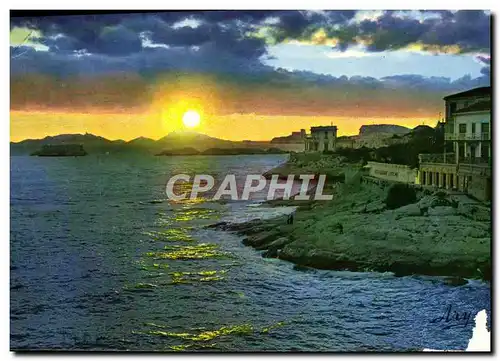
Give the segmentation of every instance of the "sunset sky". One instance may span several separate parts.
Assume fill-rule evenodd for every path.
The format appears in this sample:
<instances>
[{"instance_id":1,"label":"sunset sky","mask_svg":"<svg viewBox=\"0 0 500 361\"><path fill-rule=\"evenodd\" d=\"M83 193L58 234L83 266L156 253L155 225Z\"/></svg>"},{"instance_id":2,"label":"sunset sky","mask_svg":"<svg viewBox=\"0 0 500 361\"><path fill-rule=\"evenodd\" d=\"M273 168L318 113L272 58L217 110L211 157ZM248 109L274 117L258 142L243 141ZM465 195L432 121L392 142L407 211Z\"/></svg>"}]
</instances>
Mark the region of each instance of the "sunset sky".
<instances>
[{"instance_id":1,"label":"sunset sky","mask_svg":"<svg viewBox=\"0 0 500 361\"><path fill-rule=\"evenodd\" d=\"M67 133L91 133L111 139L129 140L141 136L158 139L172 131L184 129L181 116L190 109L201 114L201 124L194 130L215 137L233 140L265 140L316 125L337 124L340 135L356 134L362 124L390 123L413 127L422 124L435 125L443 108L443 95L490 84L490 13L481 11L207 11L29 17L11 17L10 33L11 49L11 141Z\"/></svg>"}]
</instances>

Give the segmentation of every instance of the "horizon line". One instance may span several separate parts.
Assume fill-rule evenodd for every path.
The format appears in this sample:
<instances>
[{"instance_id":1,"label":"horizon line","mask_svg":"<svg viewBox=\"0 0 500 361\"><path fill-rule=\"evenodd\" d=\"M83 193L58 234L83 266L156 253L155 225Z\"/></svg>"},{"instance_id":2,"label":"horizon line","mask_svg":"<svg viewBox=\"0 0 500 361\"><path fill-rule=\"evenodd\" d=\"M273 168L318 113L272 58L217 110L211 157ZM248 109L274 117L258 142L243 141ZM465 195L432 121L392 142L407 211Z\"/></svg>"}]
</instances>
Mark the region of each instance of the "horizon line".
<instances>
[{"instance_id":1,"label":"horizon line","mask_svg":"<svg viewBox=\"0 0 500 361\"><path fill-rule=\"evenodd\" d=\"M290 134L276 136L268 140L253 140L249 139L237 140L232 140L216 137L211 136L204 133L191 130L174 130L156 139L140 135L136 137L129 140L125 140L120 138L112 139L93 133L88 132L80 133L61 133L53 135L47 135L41 138L25 138L18 141L14 141L10 140L9 144L10 143L16 144L24 141L31 140L35 141L45 139L49 137L56 137L66 135L91 135L95 137L99 137L109 141L122 141L128 143L134 140L141 138L151 140L155 142L160 140L166 137L171 134L178 133L193 133L207 136L208 137L220 140L232 142L236 143L241 142L253 142L260 143L271 142L275 138L286 137L292 135ZM382 123L377 124L362 124L359 129L360 131L362 126L381 126L385 125L402 127L407 129L412 130L416 128L425 124L418 125L412 128L401 125L396 124ZM336 137L336 138L355 136L359 135L359 131L357 134L348 134ZM300 129L296 131L297 133Z\"/></svg>"}]
</instances>

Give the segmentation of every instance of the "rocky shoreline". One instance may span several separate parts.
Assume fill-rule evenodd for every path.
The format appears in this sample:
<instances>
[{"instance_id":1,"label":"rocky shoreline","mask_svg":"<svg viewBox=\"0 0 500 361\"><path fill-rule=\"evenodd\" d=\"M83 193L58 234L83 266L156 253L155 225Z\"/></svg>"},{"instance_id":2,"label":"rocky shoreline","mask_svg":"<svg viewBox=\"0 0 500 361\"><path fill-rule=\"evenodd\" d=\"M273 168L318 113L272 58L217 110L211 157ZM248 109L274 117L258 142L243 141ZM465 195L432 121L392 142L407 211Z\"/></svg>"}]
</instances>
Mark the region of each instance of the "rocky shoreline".
<instances>
[{"instance_id":1,"label":"rocky shoreline","mask_svg":"<svg viewBox=\"0 0 500 361\"><path fill-rule=\"evenodd\" d=\"M360 177L346 178L346 182L330 185L334 193L333 201L274 201L274 205L297 205L293 224L289 224L287 215L269 220L255 220L237 224L221 222L208 227L237 233L243 237L243 243L263 252L263 257L279 258L295 263L298 270L310 268L334 270L392 272L397 276L415 275L446 276L447 283L459 285L467 282L464 278L491 280L491 243L492 233L490 208L463 195L450 195L446 193L414 190L415 194L414 202L392 209L386 206L388 187L362 182Z\"/></svg>"}]
</instances>

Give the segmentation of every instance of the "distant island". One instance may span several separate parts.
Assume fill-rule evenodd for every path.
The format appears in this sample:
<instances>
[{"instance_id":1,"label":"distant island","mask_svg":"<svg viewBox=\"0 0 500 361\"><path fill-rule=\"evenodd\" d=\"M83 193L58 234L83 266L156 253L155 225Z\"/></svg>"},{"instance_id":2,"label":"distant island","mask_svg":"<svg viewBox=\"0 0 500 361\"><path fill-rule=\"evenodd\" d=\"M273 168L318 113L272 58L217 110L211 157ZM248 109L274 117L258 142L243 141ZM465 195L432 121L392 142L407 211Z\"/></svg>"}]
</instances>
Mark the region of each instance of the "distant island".
<instances>
[{"instance_id":1,"label":"distant island","mask_svg":"<svg viewBox=\"0 0 500 361\"><path fill-rule=\"evenodd\" d=\"M32 156L44 156L49 157L70 156L84 156L88 154L85 150L81 144L57 144L55 145L47 144L43 145L41 149L30 154Z\"/></svg>"}]
</instances>

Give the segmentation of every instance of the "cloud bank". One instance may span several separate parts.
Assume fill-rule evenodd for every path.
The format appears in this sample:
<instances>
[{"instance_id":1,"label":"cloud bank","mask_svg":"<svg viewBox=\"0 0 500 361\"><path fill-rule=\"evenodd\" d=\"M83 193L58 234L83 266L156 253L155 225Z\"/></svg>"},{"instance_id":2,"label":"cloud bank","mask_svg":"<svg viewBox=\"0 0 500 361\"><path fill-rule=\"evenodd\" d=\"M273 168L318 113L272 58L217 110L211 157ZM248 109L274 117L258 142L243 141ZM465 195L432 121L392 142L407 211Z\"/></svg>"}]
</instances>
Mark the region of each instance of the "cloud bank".
<instances>
[{"instance_id":1,"label":"cloud bank","mask_svg":"<svg viewBox=\"0 0 500 361\"><path fill-rule=\"evenodd\" d=\"M187 12L178 11L157 13L57 16L30 18L11 18L11 29L18 28L34 30L29 42L45 47L43 52L30 45L11 46L11 108L15 110L32 109L59 109L76 111L98 109L141 109L155 98L159 91L171 94L192 94L192 79L197 79L211 89L207 97L217 98L217 113L245 112L250 113L307 115L312 114L362 116L380 114L435 114L441 107L441 97L445 94L490 84L490 15L482 11L381 12L372 16L361 16L357 11L219 11ZM483 64L482 76L474 79L467 75L456 80L440 77L425 77L415 74L390 76L384 78L333 76L301 71L288 71L263 64L269 45L289 41L331 45L332 49L341 52L353 47L368 52L395 51L408 48L434 53L476 54L477 61Z\"/></svg>"}]
</instances>

